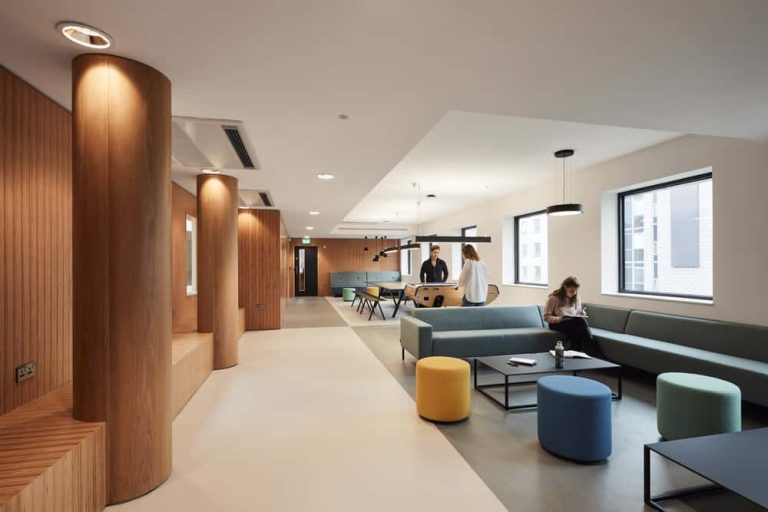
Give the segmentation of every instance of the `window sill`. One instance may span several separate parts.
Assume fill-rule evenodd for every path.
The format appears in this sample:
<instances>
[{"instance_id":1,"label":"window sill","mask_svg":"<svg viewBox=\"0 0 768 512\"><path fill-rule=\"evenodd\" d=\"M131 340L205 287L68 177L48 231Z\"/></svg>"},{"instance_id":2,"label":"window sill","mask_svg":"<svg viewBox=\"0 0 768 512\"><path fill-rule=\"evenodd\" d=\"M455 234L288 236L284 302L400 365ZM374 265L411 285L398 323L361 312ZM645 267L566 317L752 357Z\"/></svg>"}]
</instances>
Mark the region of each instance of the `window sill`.
<instances>
[{"instance_id":1,"label":"window sill","mask_svg":"<svg viewBox=\"0 0 768 512\"><path fill-rule=\"evenodd\" d=\"M601 295L606 296L612 296L625 298L654 300L659 301L676 302L696 304L707 305L713 305L714 301L710 299L699 299L676 297L653 295L646 295L626 293L610 292L602 292Z\"/></svg>"},{"instance_id":2,"label":"window sill","mask_svg":"<svg viewBox=\"0 0 768 512\"><path fill-rule=\"evenodd\" d=\"M530 284L510 283L503 283L503 287L504 286L527 288L544 290L548 289L548 285L534 285Z\"/></svg>"},{"instance_id":3,"label":"window sill","mask_svg":"<svg viewBox=\"0 0 768 512\"><path fill-rule=\"evenodd\" d=\"M186 292L186 296L189 297L197 296L197 291L193 292Z\"/></svg>"}]
</instances>

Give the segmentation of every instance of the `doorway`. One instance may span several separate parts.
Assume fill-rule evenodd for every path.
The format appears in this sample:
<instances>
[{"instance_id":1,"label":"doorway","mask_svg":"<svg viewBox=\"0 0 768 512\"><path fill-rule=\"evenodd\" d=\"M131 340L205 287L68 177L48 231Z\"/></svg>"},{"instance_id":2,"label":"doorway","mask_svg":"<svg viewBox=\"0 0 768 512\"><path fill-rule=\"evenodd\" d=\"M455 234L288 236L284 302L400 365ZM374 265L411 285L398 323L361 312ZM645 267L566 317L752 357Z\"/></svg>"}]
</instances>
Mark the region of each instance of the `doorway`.
<instances>
[{"instance_id":1,"label":"doorway","mask_svg":"<svg viewBox=\"0 0 768 512\"><path fill-rule=\"evenodd\" d=\"M318 290L317 251L317 247L311 246L302 246L300 247L295 247L294 254L294 269L295 297L317 296Z\"/></svg>"}]
</instances>

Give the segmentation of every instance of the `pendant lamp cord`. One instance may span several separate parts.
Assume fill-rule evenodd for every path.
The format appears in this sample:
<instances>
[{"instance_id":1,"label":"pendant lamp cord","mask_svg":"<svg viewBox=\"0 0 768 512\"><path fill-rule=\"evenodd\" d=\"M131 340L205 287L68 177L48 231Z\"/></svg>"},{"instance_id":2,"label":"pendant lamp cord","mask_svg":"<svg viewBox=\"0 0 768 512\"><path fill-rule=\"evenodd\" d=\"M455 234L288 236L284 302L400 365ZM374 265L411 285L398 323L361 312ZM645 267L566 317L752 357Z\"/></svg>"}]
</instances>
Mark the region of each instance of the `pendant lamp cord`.
<instances>
[{"instance_id":1,"label":"pendant lamp cord","mask_svg":"<svg viewBox=\"0 0 768 512\"><path fill-rule=\"evenodd\" d=\"M562 203L565 203L565 197L566 186L565 182L566 178L565 171L565 157L561 160L563 161L562 168Z\"/></svg>"}]
</instances>

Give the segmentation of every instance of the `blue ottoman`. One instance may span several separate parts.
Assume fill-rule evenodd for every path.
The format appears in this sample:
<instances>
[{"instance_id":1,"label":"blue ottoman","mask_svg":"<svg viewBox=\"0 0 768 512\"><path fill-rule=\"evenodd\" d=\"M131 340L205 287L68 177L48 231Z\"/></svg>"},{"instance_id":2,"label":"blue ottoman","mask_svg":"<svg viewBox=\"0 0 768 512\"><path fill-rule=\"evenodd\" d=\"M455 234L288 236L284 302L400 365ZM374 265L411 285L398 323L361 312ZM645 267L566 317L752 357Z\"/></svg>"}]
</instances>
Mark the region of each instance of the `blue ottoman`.
<instances>
[{"instance_id":1,"label":"blue ottoman","mask_svg":"<svg viewBox=\"0 0 768 512\"><path fill-rule=\"evenodd\" d=\"M538 381L537 389L538 411L538 436L541 446L550 453L571 460L581 462L596 462L605 460L610 456L612 447L611 392L607 386L594 380L572 376L547 376Z\"/></svg>"}]
</instances>

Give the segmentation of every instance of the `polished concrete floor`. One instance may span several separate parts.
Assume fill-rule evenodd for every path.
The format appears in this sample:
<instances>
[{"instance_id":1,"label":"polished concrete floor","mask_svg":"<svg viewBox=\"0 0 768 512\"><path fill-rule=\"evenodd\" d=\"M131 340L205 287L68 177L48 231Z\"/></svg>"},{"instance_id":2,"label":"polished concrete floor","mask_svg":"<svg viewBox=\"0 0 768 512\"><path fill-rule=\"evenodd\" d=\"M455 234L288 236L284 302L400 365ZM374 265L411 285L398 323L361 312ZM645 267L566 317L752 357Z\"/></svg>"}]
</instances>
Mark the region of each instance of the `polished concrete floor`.
<instances>
[{"instance_id":1,"label":"polished concrete floor","mask_svg":"<svg viewBox=\"0 0 768 512\"><path fill-rule=\"evenodd\" d=\"M291 299L286 302L285 317L283 323L283 328L330 327L345 326L347 324L335 311L331 304L324 297L301 297Z\"/></svg>"},{"instance_id":2,"label":"polished concrete floor","mask_svg":"<svg viewBox=\"0 0 768 512\"><path fill-rule=\"evenodd\" d=\"M537 416L535 411L506 412L486 397L473 390L470 420L466 422L438 427L500 499L511 510L538 511L646 511L643 501L643 444L659 441L656 425L654 378L647 374L625 370L623 400L613 402L613 452L608 462L594 465L577 464L560 459L542 450L537 441ZM358 335L411 397L415 397L415 359L406 353L406 360L402 361L399 340L399 331L375 326L354 328ZM668 502L670 511L750 511L759 509L735 496L721 493L684 501ZM701 484L702 480L672 464L666 463L654 457L652 465L653 493L657 494L669 489ZM764 409L753 407L744 412L744 429L768 425L768 415ZM535 401L534 386L520 388L510 398L523 403ZM601 381L615 389L616 381L612 373L593 373L587 376ZM481 372L480 383L490 383L493 375Z\"/></svg>"},{"instance_id":3,"label":"polished concrete floor","mask_svg":"<svg viewBox=\"0 0 768 512\"><path fill-rule=\"evenodd\" d=\"M246 333L240 340L240 363L232 368L213 372L173 422L173 471L169 480L151 493L130 502L109 508L116 511L200 511L213 512L294 511L502 511L506 509L449 441L436 427L417 418L412 400L349 326L298 328ZM325 326L336 314L331 307L329 315L318 314L314 321Z\"/></svg>"},{"instance_id":4,"label":"polished concrete floor","mask_svg":"<svg viewBox=\"0 0 768 512\"><path fill-rule=\"evenodd\" d=\"M642 498L642 445L656 440L653 379L639 372L625 378L624 399L613 404L613 453L607 464L583 465L561 460L541 450L536 439L536 412L505 412L473 390L471 419L455 425L435 425L417 418L413 399L415 387L414 359L400 357L398 319L362 321L348 305L335 299L304 298L288 301L284 330L248 332L240 340L240 365L213 373L173 423L174 470L168 482L142 498L109 509L119 511L255 511L347 511L453 511L645 511ZM729 495L718 494L670 504L669 511L755 511L751 505ZM653 459L654 492L700 482L694 477L670 464ZM745 413L745 427L768 425L768 416L764 409L750 408ZM529 399L533 388L523 389L517 399ZM593 375L613 386L613 376Z\"/></svg>"}]
</instances>

